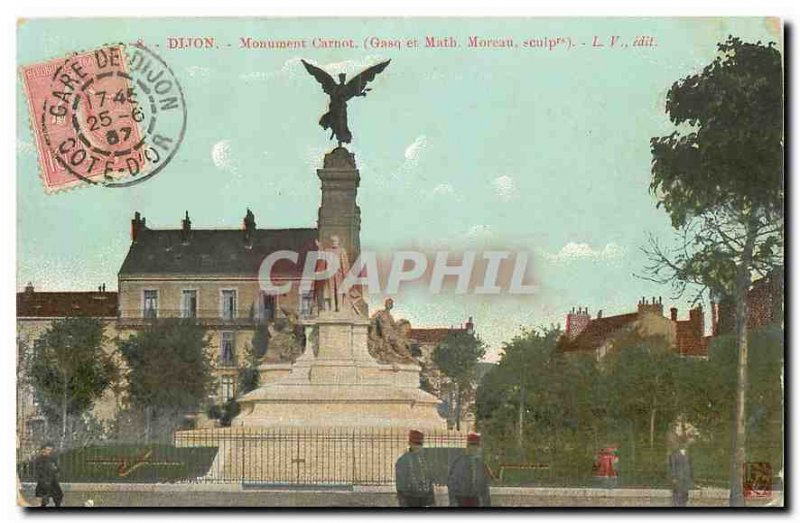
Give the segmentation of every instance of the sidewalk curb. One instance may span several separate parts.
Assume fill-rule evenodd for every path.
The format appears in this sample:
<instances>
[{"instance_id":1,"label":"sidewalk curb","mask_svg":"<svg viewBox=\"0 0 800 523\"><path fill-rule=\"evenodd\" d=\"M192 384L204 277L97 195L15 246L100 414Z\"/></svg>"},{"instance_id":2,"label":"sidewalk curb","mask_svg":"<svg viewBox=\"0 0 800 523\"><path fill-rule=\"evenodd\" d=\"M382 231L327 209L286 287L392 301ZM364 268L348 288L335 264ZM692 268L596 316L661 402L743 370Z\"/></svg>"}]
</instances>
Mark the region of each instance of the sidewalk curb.
<instances>
[{"instance_id":1,"label":"sidewalk curb","mask_svg":"<svg viewBox=\"0 0 800 523\"><path fill-rule=\"evenodd\" d=\"M141 492L270 492L282 493L293 492L290 488L251 487L243 488L241 483L61 483L64 491L98 492L102 491ZM492 496L568 497L589 498L657 498L670 497L672 494L670 489L634 489L618 488L614 489L562 487L491 487ZM339 489L331 488L315 489L311 486L297 490L306 493L329 493L333 492L371 494L395 494L395 488L391 485L355 485ZM730 490L716 488L690 490L690 499L728 499ZM436 494L446 495L447 491L446 486L435 486ZM35 483L25 482L22 487L34 489Z\"/></svg>"}]
</instances>

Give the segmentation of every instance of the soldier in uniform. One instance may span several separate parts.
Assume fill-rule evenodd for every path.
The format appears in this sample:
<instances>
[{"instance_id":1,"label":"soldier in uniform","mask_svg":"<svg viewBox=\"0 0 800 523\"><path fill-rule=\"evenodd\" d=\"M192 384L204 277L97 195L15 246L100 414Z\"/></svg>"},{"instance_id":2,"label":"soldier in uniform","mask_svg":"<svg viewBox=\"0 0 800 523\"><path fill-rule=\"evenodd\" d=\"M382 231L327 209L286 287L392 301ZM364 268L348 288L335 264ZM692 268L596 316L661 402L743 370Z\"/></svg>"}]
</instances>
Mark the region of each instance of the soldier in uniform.
<instances>
[{"instance_id":1,"label":"soldier in uniform","mask_svg":"<svg viewBox=\"0 0 800 523\"><path fill-rule=\"evenodd\" d=\"M435 500L432 477L432 473L427 462L423 457L421 451L424 441L424 436L422 432L412 429L409 433L409 449L397 461L395 467L397 496L400 507L420 507L435 506Z\"/></svg>"},{"instance_id":2,"label":"soldier in uniform","mask_svg":"<svg viewBox=\"0 0 800 523\"><path fill-rule=\"evenodd\" d=\"M693 477L691 465L686 448L685 444L673 451L669 458L670 476L673 494L673 506L680 507L686 507L688 500L689 491L693 486Z\"/></svg>"},{"instance_id":3,"label":"soldier in uniform","mask_svg":"<svg viewBox=\"0 0 800 523\"><path fill-rule=\"evenodd\" d=\"M490 492L491 475L481 456L480 449L480 435L471 432L467 437L467 444L465 453L460 456L451 464L448 476L448 493L451 506L464 507L491 507Z\"/></svg>"},{"instance_id":4,"label":"soldier in uniform","mask_svg":"<svg viewBox=\"0 0 800 523\"><path fill-rule=\"evenodd\" d=\"M36 459L34 463L35 471L37 482L35 489L35 496L41 498L41 507L45 507L49 504L49 500L52 498L55 506L60 508L63 497L63 493L58 481L58 465L53 453L54 448L52 444L46 443L40 448L40 454Z\"/></svg>"}]
</instances>

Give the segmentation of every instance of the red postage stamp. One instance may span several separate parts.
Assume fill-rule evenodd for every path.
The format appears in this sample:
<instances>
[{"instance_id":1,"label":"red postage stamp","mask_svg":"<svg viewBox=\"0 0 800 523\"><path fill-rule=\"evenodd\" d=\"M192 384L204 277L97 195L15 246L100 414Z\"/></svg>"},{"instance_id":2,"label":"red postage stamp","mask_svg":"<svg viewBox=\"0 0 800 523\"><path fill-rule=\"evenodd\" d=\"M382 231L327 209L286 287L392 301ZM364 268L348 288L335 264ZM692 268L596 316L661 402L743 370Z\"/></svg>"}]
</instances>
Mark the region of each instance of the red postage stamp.
<instances>
[{"instance_id":1,"label":"red postage stamp","mask_svg":"<svg viewBox=\"0 0 800 523\"><path fill-rule=\"evenodd\" d=\"M94 181L109 177L119 177L129 169L126 154L120 154L141 140L140 130L132 115L136 104L134 92L125 71L125 63L122 47L111 47L32 65L24 66L21 71L40 163L42 179L47 190L65 189L84 182L81 177ZM80 171L80 176L71 171Z\"/></svg>"},{"instance_id":2,"label":"red postage stamp","mask_svg":"<svg viewBox=\"0 0 800 523\"><path fill-rule=\"evenodd\" d=\"M102 47L90 52L76 53L68 57L20 67L44 186L48 192L66 189L82 184L89 184L120 187L143 181L156 173L173 157L182 138L185 124L185 108L181 89L171 70L159 57L141 45L116 44Z\"/></svg>"}]
</instances>

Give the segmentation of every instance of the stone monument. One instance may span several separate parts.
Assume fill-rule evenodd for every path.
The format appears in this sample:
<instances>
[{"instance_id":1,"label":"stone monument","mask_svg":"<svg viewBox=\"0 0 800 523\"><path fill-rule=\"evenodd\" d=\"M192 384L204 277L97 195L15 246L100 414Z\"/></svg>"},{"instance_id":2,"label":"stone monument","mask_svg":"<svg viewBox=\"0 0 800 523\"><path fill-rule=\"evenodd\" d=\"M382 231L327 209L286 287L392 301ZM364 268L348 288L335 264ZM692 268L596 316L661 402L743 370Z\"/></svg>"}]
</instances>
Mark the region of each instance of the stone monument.
<instances>
[{"instance_id":1,"label":"stone monument","mask_svg":"<svg viewBox=\"0 0 800 523\"><path fill-rule=\"evenodd\" d=\"M317 315L298 321L305 331L305 351L293 362L263 363L260 367L260 387L238 399L242 412L233 420L232 427L360 427L432 430L444 429L446 424L437 411L439 399L419 388L420 367L411 356L400 325L390 315L392 300L387 300L385 309L377 313L371 322L366 316L366 306L358 292L351 289L344 294L338 290L351 262L360 252L359 236L360 218L356 197L359 177L353 154L341 146L325 155L323 166L317 173L322 183L322 200L318 218L319 246L333 253L340 261L340 269L326 281L316 282Z\"/></svg>"},{"instance_id":2,"label":"stone monument","mask_svg":"<svg viewBox=\"0 0 800 523\"><path fill-rule=\"evenodd\" d=\"M366 304L358 292L339 293L340 274L316 285L316 309L310 317L300 318L291 311L284 311L283 326L274 325L270 346L259 367L259 387L236 399L242 409L230 427L210 430L183 431L176 434L176 444L182 446L218 446L218 452L209 474L220 479L234 478L243 481L283 482L301 470L306 481L326 483L332 465L346 469L344 475L358 481L391 480L394 462L405 448L404 433L413 428L429 433L446 431L446 422L438 413L439 398L420 389L420 367L411 355L407 336L410 325L406 320L395 321L391 314L392 300L386 300L385 307L368 318ZM340 146L326 155L323 168L318 170L323 193L318 225L320 248L331 249L346 263L358 256L360 219L356 198L358 175L353 155ZM374 437L384 438L379 455L365 441ZM264 457L272 455L271 466L265 468ZM304 345L297 345L296 339L304 339ZM305 336L294 335L299 329Z\"/></svg>"},{"instance_id":3,"label":"stone monument","mask_svg":"<svg viewBox=\"0 0 800 523\"><path fill-rule=\"evenodd\" d=\"M344 289L342 283L351 262L360 257L360 210L356 202L360 178L354 155L342 146L353 138L347 123L346 101L368 94L367 84L386 68L388 61L369 67L345 83L345 75L340 75L338 85L328 73L304 61L304 65L330 98L329 110L320 120L320 126L331 131L339 145L324 156L323 167L316 171L321 183L322 196L318 216L318 250L325 250L340 262L340 269L326 281L314 283L316 314L300 319L293 315L288 324L275 331L282 344L269 350L259 367L259 387L236 399L242 410L229 427L210 431L196 430L176 433L176 446L214 446L219 449L209 474L221 479L273 482L283 481L328 482L333 478L347 478L350 483L392 481L394 462L406 447L405 432L412 428L429 433L446 430L446 421L438 415L438 398L420 389L420 367L411 356L407 339L408 323L393 321L390 302L370 320L360 289ZM298 327L304 331L304 347L297 347L294 331Z\"/></svg>"}]
</instances>

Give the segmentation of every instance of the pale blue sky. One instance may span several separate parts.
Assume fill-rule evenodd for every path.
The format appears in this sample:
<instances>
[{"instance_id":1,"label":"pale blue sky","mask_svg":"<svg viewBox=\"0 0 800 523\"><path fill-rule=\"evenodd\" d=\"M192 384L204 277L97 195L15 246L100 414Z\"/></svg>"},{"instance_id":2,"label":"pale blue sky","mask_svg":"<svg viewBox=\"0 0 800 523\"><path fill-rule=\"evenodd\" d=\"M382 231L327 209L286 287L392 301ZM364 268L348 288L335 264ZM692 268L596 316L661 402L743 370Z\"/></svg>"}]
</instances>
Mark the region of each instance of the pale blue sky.
<instances>
[{"instance_id":1,"label":"pale blue sky","mask_svg":"<svg viewBox=\"0 0 800 523\"><path fill-rule=\"evenodd\" d=\"M352 73L388 57L393 61L372 85L374 92L349 104L354 151L361 172L362 246L384 250L416 244L429 247L450 243L523 249L534 253L542 292L532 297L457 298L410 293L397 299L397 312L417 326L455 325L472 315L493 352L520 327L562 322L567 309L579 305L609 315L633 310L640 295L664 295L665 307L675 303L686 317L686 300L669 300L669 289L631 277L646 263L640 251L650 231L662 240L670 237L669 220L647 191L650 175L649 137L671 132L664 110L665 92L676 79L698 71L715 57L716 43L733 34L748 40L781 40L764 19L662 19L328 20L178 19L27 20L18 30L18 64L34 63L113 42L141 39L163 56L182 84L189 113L185 141L173 162L152 180L124 189L89 187L48 195L42 188L21 85L18 81L18 287L31 280L40 290L88 290L105 281L111 289L128 247L130 219L138 209L152 227L177 227L186 208L195 227L239 227L246 207L253 209L259 227L315 226L320 187L314 171L332 145L317 124L327 98L297 59L308 58L332 71ZM358 42L371 35L404 39L452 35L464 43L460 49L239 50L239 38L352 38ZM578 44L573 50L471 49L464 47L468 36L529 38L569 36ZM213 36L221 48L209 50L167 50L166 38L178 36ZM656 37L657 48L590 48L595 35L605 42L614 34L627 43L640 34Z\"/></svg>"}]
</instances>

